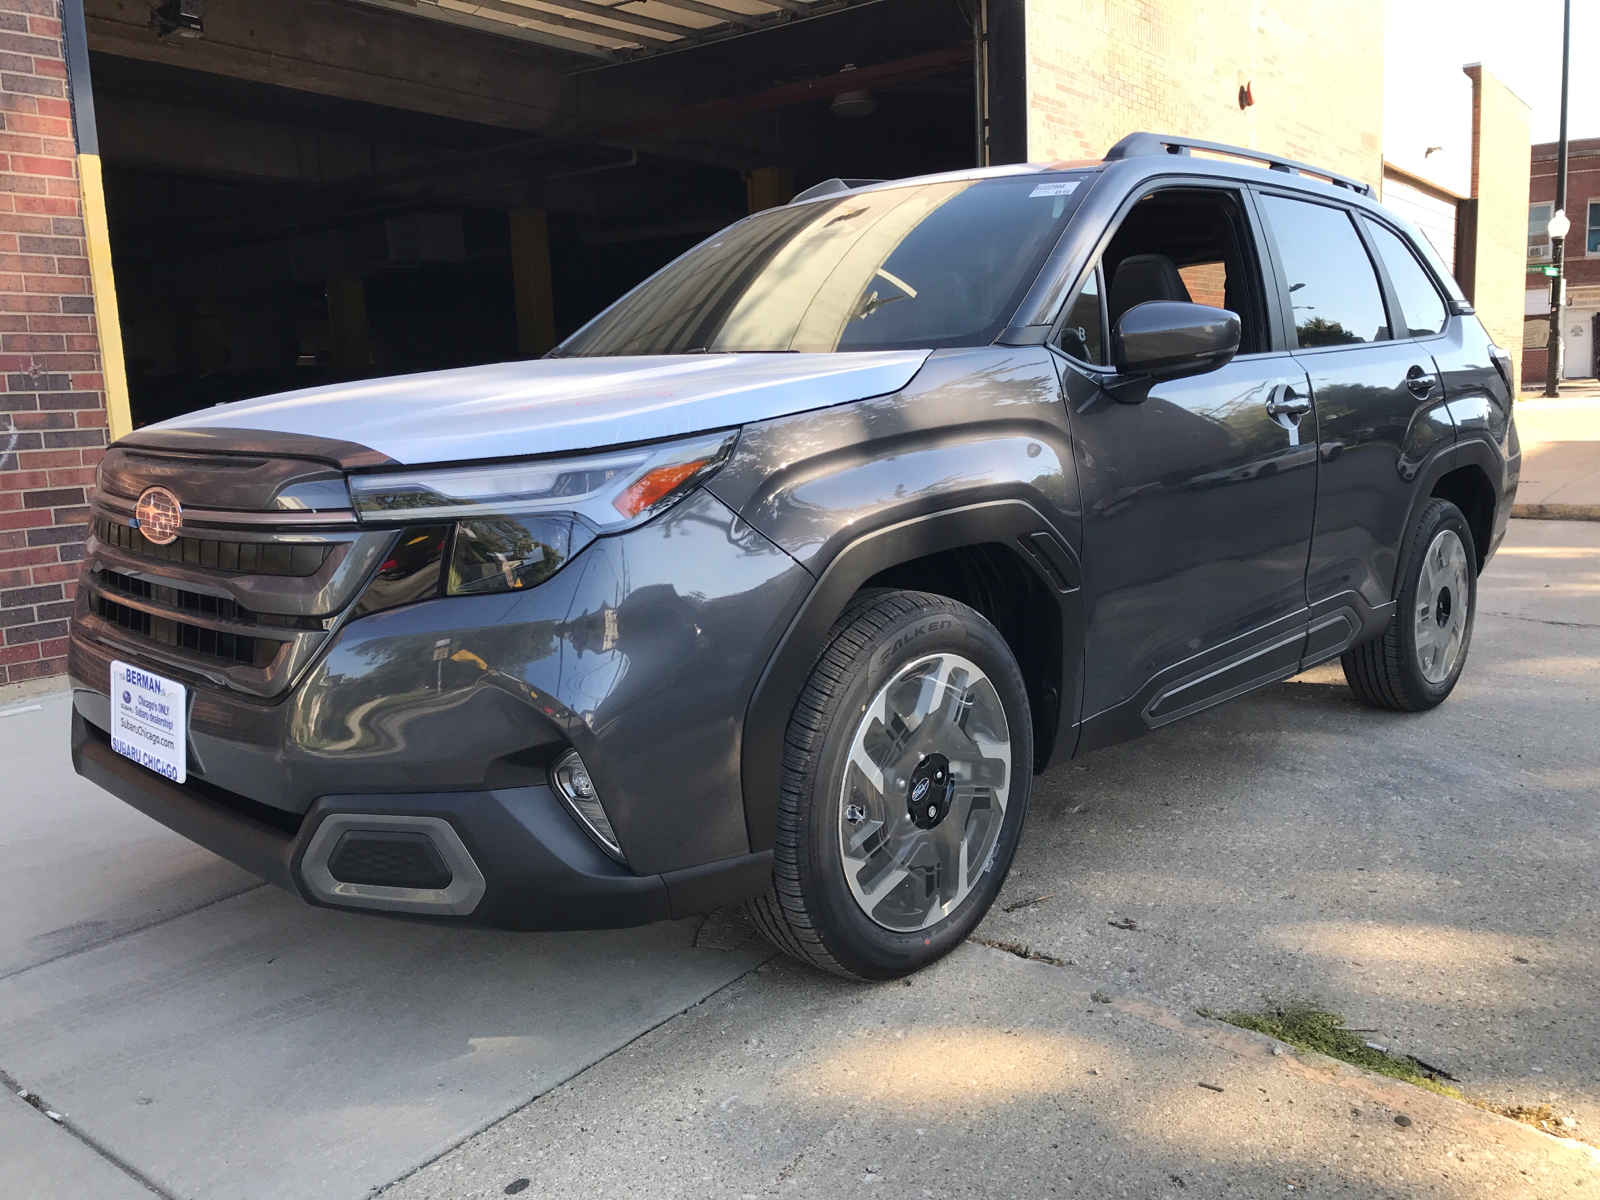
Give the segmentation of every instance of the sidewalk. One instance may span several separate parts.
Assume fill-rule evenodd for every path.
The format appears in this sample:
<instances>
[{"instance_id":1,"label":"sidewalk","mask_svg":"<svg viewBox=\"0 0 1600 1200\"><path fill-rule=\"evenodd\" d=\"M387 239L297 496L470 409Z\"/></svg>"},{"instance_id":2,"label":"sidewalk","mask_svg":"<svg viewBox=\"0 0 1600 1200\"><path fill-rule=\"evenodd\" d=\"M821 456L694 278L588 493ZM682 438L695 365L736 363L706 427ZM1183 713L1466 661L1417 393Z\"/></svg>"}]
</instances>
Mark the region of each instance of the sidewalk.
<instances>
[{"instance_id":1,"label":"sidewalk","mask_svg":"<svg viewBox=\"0 0 1600 1200\"><path fill-rule=\"evenodd\" d=\"M1523 454L1520 484L1512 516L1526 518L1600 520L1600 381L1585 380L1563 383L1559 399L1546 399L1539 393L1525 390L1516 407L1516 421Z\"/></svg>"}]
</instances>

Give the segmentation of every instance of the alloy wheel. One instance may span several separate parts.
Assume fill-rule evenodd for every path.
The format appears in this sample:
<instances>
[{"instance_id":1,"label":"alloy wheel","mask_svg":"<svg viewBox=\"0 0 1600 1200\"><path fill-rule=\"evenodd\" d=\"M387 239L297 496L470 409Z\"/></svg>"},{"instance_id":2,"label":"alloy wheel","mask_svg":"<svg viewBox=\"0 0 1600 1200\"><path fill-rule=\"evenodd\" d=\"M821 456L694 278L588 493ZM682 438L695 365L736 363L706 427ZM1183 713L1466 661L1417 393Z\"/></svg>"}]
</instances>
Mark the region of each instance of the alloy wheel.
<instances>
[{"instance_id":1,"label":"alloy wheel","mask_svg":"<svg viewBox=\"0 0 1600 1200\"><path fill-rule=\"evenodd\" d=\"M1455 668L1464 642L1469 614L1468 562L1465 547L1455 531L1447 529L1439 532L1429 545L1421 569L1416 593L1415 644L1418 667L1428 683L1439 684L1446 680Z\"/></svg>"},{"instance_id":2,"label":"alloy wheel","mask_svg":"<svg viewBox=\"0 0 1600 1200\"><path fill-rule=\"evenodd\" d=\"M838 828L843 865L849 888L861 910L878 925L900 932L915 932L932 926L955 910L987 871L1003 824L1011 784L1011 737L1000 695L986 674L968 658L941 652L908 662L867 704L854 731L839 796Z\"/></svg>"}]
</instances>

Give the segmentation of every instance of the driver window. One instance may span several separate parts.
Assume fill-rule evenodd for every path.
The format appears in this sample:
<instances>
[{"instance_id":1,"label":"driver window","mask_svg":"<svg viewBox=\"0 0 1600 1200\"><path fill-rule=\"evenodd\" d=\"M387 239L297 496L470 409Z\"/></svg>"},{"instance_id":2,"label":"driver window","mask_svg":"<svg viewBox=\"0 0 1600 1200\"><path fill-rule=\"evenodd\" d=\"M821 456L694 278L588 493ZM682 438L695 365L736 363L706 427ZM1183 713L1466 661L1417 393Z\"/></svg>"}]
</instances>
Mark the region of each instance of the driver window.
<instances>
[{"instance_id":1,"label":"driver window","mask_svg":"<svg viewBox=\"0 0 1600 1200\"><path fill-rule=\"evenodd\" d=\"M1191 302L1226 309L1241 318L1241 354L1264 352L1270 347L1265 327L1260 276L1252 253L1242 206L1234 193L1211 189L1174 189L1156 192L1143 198L1130 210L1102 256L1102 274L1107 283L1107 319L1111 327L1132 307L1150 301Z\"/></svg>"}]
</instances>

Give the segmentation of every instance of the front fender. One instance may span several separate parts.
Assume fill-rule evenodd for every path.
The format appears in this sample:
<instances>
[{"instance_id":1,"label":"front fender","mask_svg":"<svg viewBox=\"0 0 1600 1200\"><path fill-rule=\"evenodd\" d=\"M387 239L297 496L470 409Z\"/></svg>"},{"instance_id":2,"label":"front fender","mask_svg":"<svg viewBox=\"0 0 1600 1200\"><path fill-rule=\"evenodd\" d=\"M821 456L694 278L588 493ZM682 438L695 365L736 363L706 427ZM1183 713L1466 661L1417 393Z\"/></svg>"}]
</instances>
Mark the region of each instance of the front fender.
<instances>
[{"instance_id":1,"label":"front fender","mask_svg":"<svg viewBox=\"0 0 1600 1200\"><path fill-rule=\"evenodd\" d=\"M741 772L751 850L771 849L777 828L784 732L794 703L833 623L863 583L888 568L944 551L986 544L1006 544L1046 583L1060 610L1065 655L1056 758L1072 752L1078 711L1077 656L1081 647L1081 596L1076 559L1081 515L1067 419L1053 362L1041 347L996 347L936 353L911 385L898 394L744 428L733 459L709 486L725 502L819 579L785 632L746 710Z\"/></svg>"}]
</instances>

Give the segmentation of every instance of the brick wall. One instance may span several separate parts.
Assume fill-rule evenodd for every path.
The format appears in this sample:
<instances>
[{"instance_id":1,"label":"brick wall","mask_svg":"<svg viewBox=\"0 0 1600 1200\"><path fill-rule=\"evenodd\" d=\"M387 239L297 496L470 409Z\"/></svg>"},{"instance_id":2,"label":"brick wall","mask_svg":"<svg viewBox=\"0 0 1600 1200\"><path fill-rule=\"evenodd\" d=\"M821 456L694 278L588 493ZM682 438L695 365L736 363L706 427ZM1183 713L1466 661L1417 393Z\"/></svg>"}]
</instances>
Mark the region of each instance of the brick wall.
<instances>
[{"instance_id":1,"label":"brick wall","mask_svg":"<svg viewBox=\"0 0 1600 1200\"><path fill-rule=\"evenodd\" d=\"M64 671L66 625L85 534L87 493L106 442L106 416L61 35L55 0L0 0L0 380L0 652L0 686Z\"/></svg>"},{"instance_id":2,"label":"brick wall","mask_svg":"<svg viewBox=\"0 0 1600 1200\"><path fill-rule=\"evenodd\" d=\"M1098 158L1123 135L1137 130L1185 135L1282 154L1379 184L1383 114L1384 10L1382 0L1028 0L1029 156L1032 160ZM1255 103L1241 111L1238 88L1250 84Z\"/></svg>"},{"instance_id":3,"label":"brick wall","mask_svg":"<svg viewBox=\"0 0 1600 1200\"><path fill-rule=\"evenodd\" d=\"M1567 283L1568 330L1574 317L1585 322L1600 306L1600 251L1587 253L1587 235L1591 203L1600 218L1600 138L1570 140L1566 210L1573 226L1564 244L1564 273ZM1554 203L1558 148L1554 142L1532 146L1529 203ZM1525 347L1522 355L1523 383L1542 382L1548 377L1545 350ZM1533 306L1547 315L1528 319L1547 324L1549 279L1541 275L1527 275L1525 289L1541 293ZM1572 344L1565 346L1567 374L1593 374L1594 361L1576 362ZM1547 265L1550 259L1533 260L1539 265ZM1535 336L1545 337L1544 329ZM1600 348L1590 346L1591 353Z\"/></svg>"}]
</instances>

